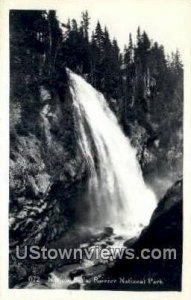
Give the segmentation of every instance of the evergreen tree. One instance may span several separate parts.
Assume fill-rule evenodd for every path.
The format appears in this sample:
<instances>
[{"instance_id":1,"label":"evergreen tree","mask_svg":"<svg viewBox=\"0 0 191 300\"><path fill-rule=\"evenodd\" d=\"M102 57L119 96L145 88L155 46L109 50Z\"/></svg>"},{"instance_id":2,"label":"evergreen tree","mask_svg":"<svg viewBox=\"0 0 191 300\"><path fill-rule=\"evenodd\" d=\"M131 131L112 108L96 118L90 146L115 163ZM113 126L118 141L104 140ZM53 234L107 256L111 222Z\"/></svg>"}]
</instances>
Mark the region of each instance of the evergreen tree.
<instances>
[{"instance_id":1,"label":"evergreen tree","mask_svg":"<svg viewBox=\"0 0 191 300\"><path fill-rule=\"evenodd\" d=\"M96 46L99 48L100 52L103 52L104 37L104 33L102 29L99 21L98 20L95 30L94 38L96 42Z\"/></svg>"},{"instance_id":2,"label":"evergreen tree","mask_svg":"<svg viewBox=\"0 0 191 300\"><path fill-rule=\"evenodd\" d=\"M82 20L81 25L82 23L83 34L84 38L88 41L89 37L89 31L88 33L89 29L89 23L90 19L88 13L88 11L84 11L86 12L82 12Z\"/></svg>"}]
</instances>

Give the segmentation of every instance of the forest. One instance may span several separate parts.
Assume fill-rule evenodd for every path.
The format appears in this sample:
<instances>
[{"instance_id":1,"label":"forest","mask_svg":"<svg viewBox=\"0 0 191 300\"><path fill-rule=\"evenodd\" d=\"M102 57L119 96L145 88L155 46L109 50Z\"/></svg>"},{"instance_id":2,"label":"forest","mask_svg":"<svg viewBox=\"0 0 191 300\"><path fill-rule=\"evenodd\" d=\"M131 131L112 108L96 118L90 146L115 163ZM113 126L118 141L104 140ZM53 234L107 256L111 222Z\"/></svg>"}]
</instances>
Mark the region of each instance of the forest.
<instances>
[{"instance_id":1,"label":"forest","mask_svg":"<svg viewBox=\"0 0 191 300\"><path fill-rule=\"evenodd\" d=\"M125 133L133 139L133 135L143 129L146 137L142 138L142 149L154 146L157 153L159 163L157 167L161 169L161 162L168 165L170 170L174 170L182 152L182 125L183 103L183 67L180 55L178 50L167 55L163 46L154 41L150 40L146 32L138 27L137 31L136 42L133 43L131 34L127 33L127 44L121 52L116 39L111 39L107 27L103 28L98 20L95 30L91 34L89 28L91 19L87 11L82 12L80 24L74 19L69 19L64 23L59 22L54 11L17 11L10 13L10 43L11 59L10 63L11 75L11 97L13 101L19 103L23 93L33 92L37 95L35 108L33 105L33 115L40 105L38 101L39 85L43 84L59 90L60 95L64 94L67 78L65 70L66 67L80 74L98 90L104 94L111 108L116 112L119 122ZM23 111L23 122L30 109L28 104ZM145 155L141 149L139 156L142 164L141 157ZM161 149L156 149L159 142ZM165 148L166 158L164 152L160 150ZM136 145L137 136L134 142Z\"/></svg>"}]
</instances>

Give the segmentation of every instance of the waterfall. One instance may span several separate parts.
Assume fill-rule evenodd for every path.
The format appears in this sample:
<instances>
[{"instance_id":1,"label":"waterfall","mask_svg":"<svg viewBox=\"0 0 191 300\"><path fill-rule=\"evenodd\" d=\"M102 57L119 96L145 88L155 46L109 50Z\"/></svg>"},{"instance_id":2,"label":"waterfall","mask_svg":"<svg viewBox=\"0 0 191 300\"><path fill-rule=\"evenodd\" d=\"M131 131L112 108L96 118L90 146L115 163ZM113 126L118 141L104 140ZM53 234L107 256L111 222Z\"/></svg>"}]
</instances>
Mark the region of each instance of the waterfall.
<instances>
[{"instance_id":1,"label":"waterfall","mask_svg":"<svg viewBox=\"0 0 191 300\"><path fill-rule=\"evenodd\" d=\"M86 221L89 222L89 226L111 226L116 230L124 230L130 237L138 234L141 226L146 226L149 222L152 213L156 205L156 198L154 194L146 185L143 179L142 172L136 157L136 151L130 143L129 139L125 136L120 127L114 114L109 107L103 95L95 89L81 77L68 70L67 70L70 82L70 89L73 99L75 120L78 133L79 146L88 166L89 174L89 179L86 197L89 207L86 212Z\"/></svg>"}]
</instances>

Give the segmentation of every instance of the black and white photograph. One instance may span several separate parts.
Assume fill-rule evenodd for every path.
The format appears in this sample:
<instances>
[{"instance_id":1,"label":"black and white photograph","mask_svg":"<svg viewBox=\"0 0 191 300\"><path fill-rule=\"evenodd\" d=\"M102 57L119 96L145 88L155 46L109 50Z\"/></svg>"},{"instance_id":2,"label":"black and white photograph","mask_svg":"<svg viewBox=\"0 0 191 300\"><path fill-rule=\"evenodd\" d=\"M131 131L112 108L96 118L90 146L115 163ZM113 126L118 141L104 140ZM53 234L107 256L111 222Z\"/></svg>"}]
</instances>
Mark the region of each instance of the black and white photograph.
<instances>
[{"instance_id":1,"label":"black and white photograph","mask_svg":"<svg viewBox=\"0 0 191 300\"><path fill-rule=\"evenodd\" d=\"M184 96L185 57L184 50L184 9L179 9L180 1L169 1L169 5L162 1L106 1L61 0L58 7L48 7L41 2L40 8L9 8L9 212L9 254L8 281L9 289L34 289L99 291L182 292L183 236L183 208Z\"/></svg>"}]
</instances>

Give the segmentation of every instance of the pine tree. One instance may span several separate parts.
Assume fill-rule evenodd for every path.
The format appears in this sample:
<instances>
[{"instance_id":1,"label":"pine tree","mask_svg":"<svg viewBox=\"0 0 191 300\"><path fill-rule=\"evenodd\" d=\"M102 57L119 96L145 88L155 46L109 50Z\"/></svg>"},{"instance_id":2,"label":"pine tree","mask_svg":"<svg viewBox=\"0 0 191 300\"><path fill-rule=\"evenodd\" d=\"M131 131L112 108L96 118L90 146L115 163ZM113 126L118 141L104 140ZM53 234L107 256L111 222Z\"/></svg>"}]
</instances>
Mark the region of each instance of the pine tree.
<instances>
[{"instance_id":1,"label":"pine tree","mask_svg":"<svg viewBox=\"0 0 191 300\"><path fill-rule=\"evenodd\" d=\"M88 32L89 28L90 19L89 17L87 9L85 12L82 12L82 19L81 23L82 25L84 39L85 38L88 42L89 36Z\"/></svg>"},{"instance_id":2,"label":"pine tree","mask_svg":"<svg viewBox=\"0 0 191 300\"><path fill-rule=\"evenodd\" d=\"M96 46L98 47L101 52L103 52L104 36L104 34L99 21L98 21L95 29L94 38L96 42Z\"/></svg>"}]
</instances>

